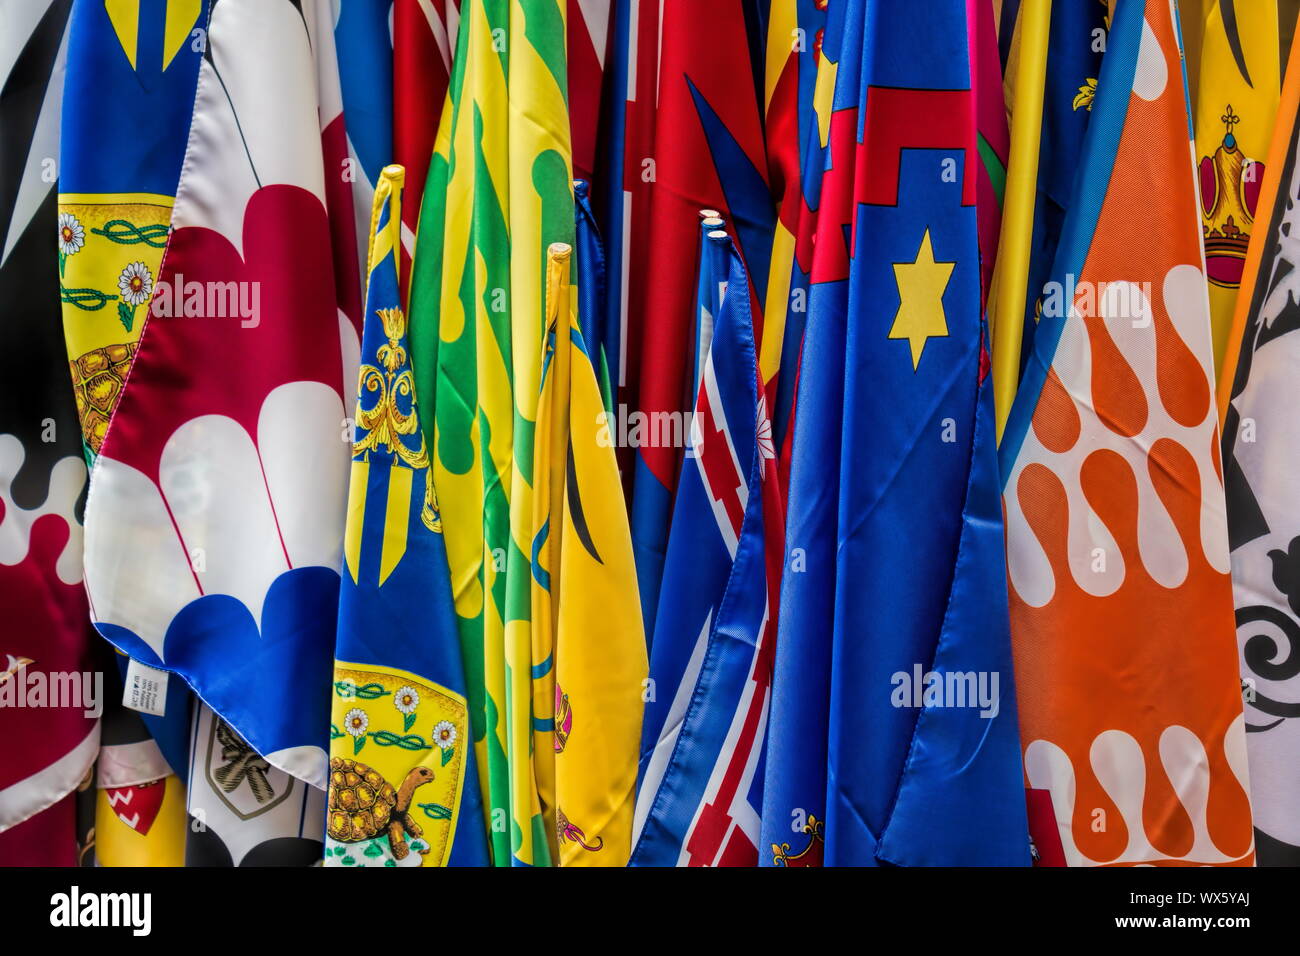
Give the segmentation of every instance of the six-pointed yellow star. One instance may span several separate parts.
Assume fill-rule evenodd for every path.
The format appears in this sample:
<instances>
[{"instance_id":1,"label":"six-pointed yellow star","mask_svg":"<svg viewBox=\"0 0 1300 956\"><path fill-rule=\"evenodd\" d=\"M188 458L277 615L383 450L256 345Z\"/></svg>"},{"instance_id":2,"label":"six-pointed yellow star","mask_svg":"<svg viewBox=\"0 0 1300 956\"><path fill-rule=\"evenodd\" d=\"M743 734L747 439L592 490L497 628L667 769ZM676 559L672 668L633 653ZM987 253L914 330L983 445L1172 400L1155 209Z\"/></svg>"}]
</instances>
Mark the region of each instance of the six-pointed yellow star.
<instances>
[{"instance_id":1,"label":"six-pointed yellow star","mask_svg":"<svg viewBox=\"0 0 1300 956\"><path fill-rule=\"evenodd\" d=\"M929 230L927 226L914 262L894 263L893 267L899 291L900 305L888 334L889 339L905 339L909 342L914 369L918 368L920 358L929 337L945 337L949 334L942 299L956 263L935 261Z\"/></svg>"}]
</instances>

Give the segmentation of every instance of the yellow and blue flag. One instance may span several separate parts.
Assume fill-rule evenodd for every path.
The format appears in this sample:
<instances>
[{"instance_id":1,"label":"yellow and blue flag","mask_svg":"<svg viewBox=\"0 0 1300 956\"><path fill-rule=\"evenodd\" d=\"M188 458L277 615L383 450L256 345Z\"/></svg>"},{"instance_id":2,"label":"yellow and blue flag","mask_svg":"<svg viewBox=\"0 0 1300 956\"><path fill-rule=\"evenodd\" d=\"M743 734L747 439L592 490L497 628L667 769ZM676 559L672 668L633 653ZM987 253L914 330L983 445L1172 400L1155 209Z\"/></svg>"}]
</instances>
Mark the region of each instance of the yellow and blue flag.
<instances>
[{"instance_id":1,"label":"yellow and blue flag","mask_svg":"<svg viewBox=\"0 0 1300 956\"><path fill-rule=\"evenodd\" d=\"M1246 763L1248 734L1239 679L1219 437L1203 236L1197 230L1186 83L1176 12L1166 0L1130 0L1117 6L1039 326L1000 446L1006 537L1006 565L1026 783L1035 809L1034 841L1045 859L1068 865L1251 865L1254 852ZM1109 816L1110 826L1097 827L1096 807Z\"/></svg>"},{"instance_id":2,"label":"yellow and blue flag","mask_svg":"<svg viewBox=\"0 0 1300 956\"><path fill-rule=\"evenodd\" d=\"M636 747L640 734L647 661L628 520L606 414L587 345L572 305L571 246L555 242L548 251L547 318L535 442L532 557L532 629L534 658L542 662L533 672L535 713L554 713L553 721L537 721L534 740L548 821L555 831L555 863L564 866L624 866L629 858L636 777Z\"/></svg>"},{"instance_id":3,"label":"yellow and blue flag","mask_svg":"<svg viewBox=\"0 0 1300 956\"><path fill-rule=\"evenodd\" d=\"M488 858L459 638L450 589L448 563L427 445L423 433L398 278L403 167L387 166L376 185L348 503L333 689L326 864L351 866L486 865Z\"/></svg>"}]
</instances>

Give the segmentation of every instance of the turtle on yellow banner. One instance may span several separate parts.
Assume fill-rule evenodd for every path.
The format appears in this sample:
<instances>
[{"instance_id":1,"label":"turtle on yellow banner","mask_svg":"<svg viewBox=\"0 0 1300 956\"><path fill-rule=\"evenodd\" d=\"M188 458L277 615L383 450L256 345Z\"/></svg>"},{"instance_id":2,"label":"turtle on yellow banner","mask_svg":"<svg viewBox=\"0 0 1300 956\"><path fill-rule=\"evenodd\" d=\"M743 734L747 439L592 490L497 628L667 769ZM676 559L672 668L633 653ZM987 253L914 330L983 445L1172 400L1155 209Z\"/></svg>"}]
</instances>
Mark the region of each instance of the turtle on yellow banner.
<instances>
[{"instance_id":1,"label":"turtle on yellow banner","mask_svg":"<svg viewBox=\"0 0 1300 956\"><path fill-rule=\"evenodd\" d=\"M451 595L448 565L428 451L423 434L398 280L403 166L384 168L375 192L368 260L369 273L359 374L333 684L325 859L326 866L486 865L488 858L458 632Z\"/></svg>"},{"instance_id":2,"label":"turtle on yellow banner","mask_svg":"<svg viewBox=\"0 0 1300 956\"><path fill-rule=\"evenodd\" d=\"M332 747L328 796L327 857L334 865L446 865L458 818L459 793L465 781L466 752L470 750L465 697L406 672L388 668L350 666L337 661L332 722L338 746Z\"/></svg>"}]
</instances>

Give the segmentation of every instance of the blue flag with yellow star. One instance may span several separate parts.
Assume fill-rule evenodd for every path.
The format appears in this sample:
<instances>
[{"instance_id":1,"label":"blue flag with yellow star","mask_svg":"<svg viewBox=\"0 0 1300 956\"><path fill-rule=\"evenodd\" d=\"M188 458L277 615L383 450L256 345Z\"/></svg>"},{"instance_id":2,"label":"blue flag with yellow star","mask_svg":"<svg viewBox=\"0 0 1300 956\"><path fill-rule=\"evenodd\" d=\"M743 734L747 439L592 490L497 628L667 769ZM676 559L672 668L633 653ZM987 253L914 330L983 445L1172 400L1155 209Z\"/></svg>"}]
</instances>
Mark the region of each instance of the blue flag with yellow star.
<instances>
[{"instance_id":1,"label":"blue flag with yellow star","mask_svg":"<svg viewBox=\"0 0 1300 956\"><path fill-rule=\"evenodd\" d=\"M368 260L368 283L358 385L333 685L325 864L341 866L488 865L486 835L466 699L466 681L450 588L449 569L428 452L420 426L405 314L401 306L398 280L403 166L388 166L381 172L375 193Z\"/></svg>"},{"instance_id":2,"label":"blue flag with yellow star","mask_svg":"<svg viewBox=\"0 0 1300 956\"><path fill-rule=\"evenodd\" d=\"M967 4L961 0L936 1L923 31L916 28L915 5L898 0L833 6L822 51L834 81L794 426L785 552L762 814L761 862L767 865L1024 865L1030 860L1012 670L991 386L980 297L980 266L976 214L977 139L968 50Z\"/></svg>"}]
</instances>

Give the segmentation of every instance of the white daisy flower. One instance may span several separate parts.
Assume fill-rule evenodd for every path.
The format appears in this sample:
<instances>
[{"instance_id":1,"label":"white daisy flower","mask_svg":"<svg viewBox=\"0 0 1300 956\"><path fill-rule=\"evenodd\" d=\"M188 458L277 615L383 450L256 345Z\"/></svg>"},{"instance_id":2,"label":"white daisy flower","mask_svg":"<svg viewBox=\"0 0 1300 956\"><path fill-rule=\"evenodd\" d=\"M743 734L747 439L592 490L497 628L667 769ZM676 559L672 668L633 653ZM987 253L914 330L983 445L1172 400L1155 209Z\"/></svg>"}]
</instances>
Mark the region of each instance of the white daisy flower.
<instances>
[{"instance_id":1,"label":"white daisy flower","mask_svg":"<svg viewBox=\"0 0 1300 956\"><path fill-rule=\"evenodd\" d=\"M433 727L433 736L434 742L440 749L445 750L451 747L455 742L457 738L457 731L455 726L451 721L443 720Z\"/></svg>"},{"instance_id":2,"label":"white daisy flower","mask_svg":"<svg viewBox=\"0 0 1300 956\"><path fill-rule=\"evenodd\" d=\"M132 306L139 306L148 301L153 291L153 278L150 271L145 263L139 261L129 264L123 271L118 279L121 297L126 303Z\"/></svg>"},{"instance_id":3,"label":"white daisy flower","mask_svg":"<svg viewBox=\"0 0 1300 956\"><path fill-rule=\"evenodd\" d=\"M368 716L362 708L353 708L345 715L345 730L354 737L359 738L366 734L369 721Z\"/></svg>"},{"instance_id":4,"label":"white daisy flower","mask_svg":"<svg viewBox=\"0 0 1300 956\"><path fill-rule=\"evenodd\" d=\"M75 254L84 246L85 234L82 224L71 213L59 213L58 217L59 237L59 252L66 256Z\"/></svg>"},{"instance_id":5,"label":"white daisy flower","mask_svg":"<svg viewBox=\"0 0 1300 956\"><path fill-rule=\"evenodd\" d=\"M402 714L407 715L414 713L420 702L419 694L415 689L409 686L403 686L394 693L394 705Z\"/></svg>"}]
</instances>

